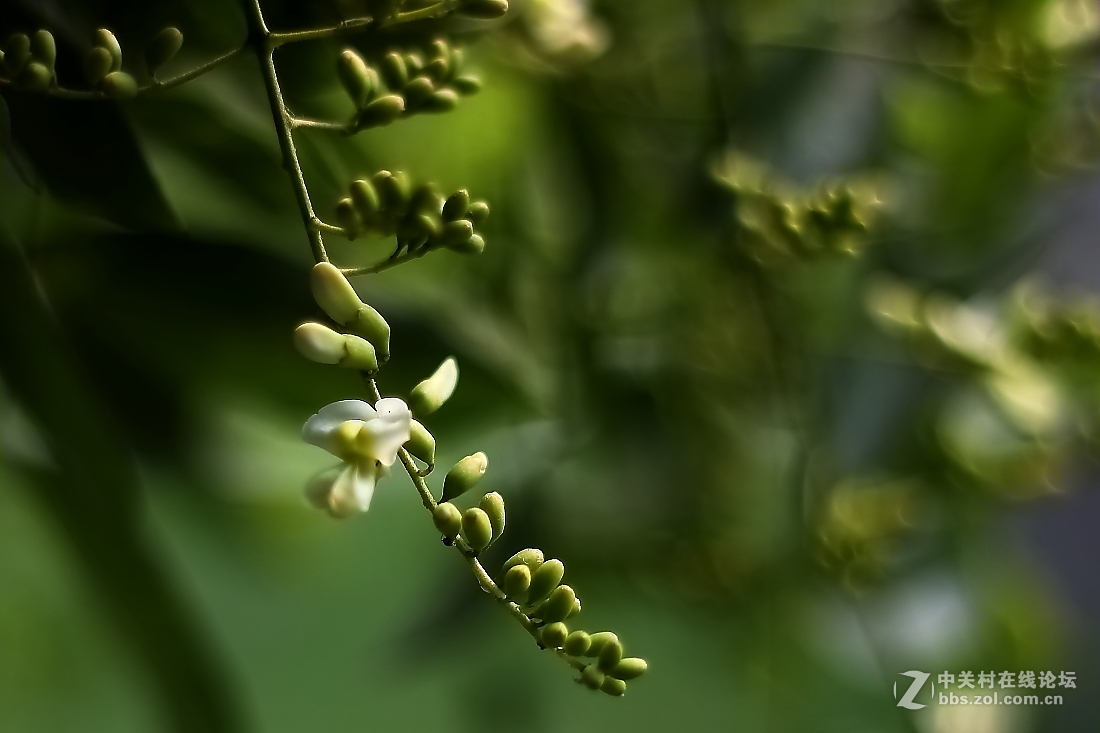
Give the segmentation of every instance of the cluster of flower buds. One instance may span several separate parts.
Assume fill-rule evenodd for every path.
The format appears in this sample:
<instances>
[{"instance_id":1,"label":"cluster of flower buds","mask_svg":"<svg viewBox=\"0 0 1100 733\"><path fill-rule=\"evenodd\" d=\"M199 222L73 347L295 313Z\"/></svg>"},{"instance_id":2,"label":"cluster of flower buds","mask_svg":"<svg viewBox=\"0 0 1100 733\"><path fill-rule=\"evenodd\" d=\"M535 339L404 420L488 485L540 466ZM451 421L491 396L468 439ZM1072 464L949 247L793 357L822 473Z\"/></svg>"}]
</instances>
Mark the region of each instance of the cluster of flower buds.
<instances>
[{"instance_id":1,"label":"cluster of flower buds","mask_svg":"<svg viewBox=\"0 0 1100 733\"><path fill-rule=\"evenodd\" d=\"M53 36L48 30L39 30L30 36L22 33L15 33L9 37L0 52L0 76L12 80L17 84L33 91L46 91L56 83L56 44Z\"/></svg>"},{"instance_id":2,"label":"cluster of flower buds","mask_svg":"<svg viewBox=\"0 0 1100 733\"><path fill-rule=\"evenodd\" d=\"M736 195L736 213L743 243L758 260L768 263L825 254L857 255L865 242L875 209L879 203L874 187L864 182L829 182L809 190L802 190L778 181L760 164L737 153L729 153L715 168L715 178Z\"/></svg>"},{"instance_id":3,"label":"cluster of flower buds","mask_svg":"<svg viewBox=\"0 0 1100 733\"><path fill-rule=\"evenodd\" d=\"M361 301L348 281L339 269L329 263L319 263L314 267L311 277L311 285L316 302L330 318L351 333L341 333L321 323L309 322L300 325L294 332L294 343L301 354L312 361L372 372L389 357L390 326L375 309Z\"/></svg>"},{"instance_id":4,"label":"cluster of flower buds","mask_svg":"<svg viewBox=\"0 0 1100 733\"><path fill-rule=\"evenodd\" d=\"M444 39L435 39L425 55L417 51L387 53L376 65L369 64L353 49L345 49L339 57L337 69L340 80L357 110L351 126L354 131L387 125L399 118L421 113L442 113L456 108L460 96L476 93L482 85L476 77L460 74L463 57L461 50L453 47Z\"/></svg>"},{"instance_id":5,"label":"cluster of flower buds","mask_svg":"<svg viewBox=\"0 0 1100 733\"><path fill-rule=\"evenodd\" d=\"M637 678L647 670L647 663L642 658L624 658L623 646L617 635L609 631L590 633L580 629L571 630L565 623L581 612L581 603L572 587L562 583L565 571L565 565L558 559L546 560L541 550L531 548L515 553L501 568L500 585L504 593L538 624L541 645L561 652L574 660L581 673L578 681L593 690L600 690L613 696L625 695L627 681Z\"/></svg>"},{"instance_id":6,"label":"cluster of flower buds","mask_svg":"<svg viewBox=\"0 0 1100 733\"><path fill-rule=\"evenodd\" d=\"M472 201L467 190L460 190L444 198L431 182L412 187L405 173L382 170L369 179L360 179L351 183L348 196L338 203L336 209L337 221L351 240L362 234L382 236L396 236L400 248L417 251L447 248L457 252L475 254L483 250L486 242L474 229L488 217L489 207L484 201Z\"/></svg>"},{"instance_id":7,"label":"cluster of flower buds","mask_svg":"<svg viewBox=\"0 0 1100 733\"><path fill-rule=\"evenodd\" d=\"M56 41L48 30L38 30L31 36L21 33L13 34L5 44L0 56L0 77L7 78L32 91L45 92L57 85L56 67ZM120 43L110 30L102 28L95 31L92 46L84 60L85 74L93 89L112 99L128 99L138 95L139 88L134 76L123 70L123 55ZM177 28L169 27L159 32L150 40L145 49L145 70L152 79L159 68L173 58L182 47L183 35Z\"/></svg>"}]
</instances>

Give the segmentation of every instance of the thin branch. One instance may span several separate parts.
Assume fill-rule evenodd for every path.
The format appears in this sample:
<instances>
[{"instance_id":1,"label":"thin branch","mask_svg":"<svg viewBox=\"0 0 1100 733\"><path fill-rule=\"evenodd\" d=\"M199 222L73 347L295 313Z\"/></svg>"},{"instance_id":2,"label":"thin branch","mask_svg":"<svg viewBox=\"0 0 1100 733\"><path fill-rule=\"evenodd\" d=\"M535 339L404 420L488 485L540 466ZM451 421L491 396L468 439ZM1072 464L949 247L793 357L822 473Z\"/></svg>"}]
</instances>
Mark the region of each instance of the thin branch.
<instances>
[{"instance_id":1,"label":"thin branch","mask_svg":"<svg viewBox=\"0 0 1100 733\"><path fill-rule=\"evenodd\" d=\"M397 13L388 19L383 23L383 27L387 27L415 21L440 17L450 13L458 7L461 3L455 0L444 0L433 5L418 10L401 13Z\"/></svg>"},{"instance_id":2,"label":"thin branch","mask_svg":"<svg viewBox=\"0 0 1100 733\"><path fill-rule=\"evenodd\" d=\"M289 123L292 130L304 128L313 129L318 129L345 135L351 134L352 130L350 124L318 120L293 116L289 117Z\"/></svg>"},{"instance_id":3,"label":"thin branch","mask_svg":"<svg viewBox=\"0 0 1100 733\"><path fill-rule=\"evenodd\" d=\"M190 81L206 74L224 64L246 49L249 45L245 44L189 71L163 81L155 79L150 83L136 89L138 95L165 90L180 86ZM42 92L47 95L62 99L88 101L113 99L102 92L97 90L77 90L56 86ZM0 85L15 85L13 81L0 78Z\"/></svg>"},{"instance_id":4,"label":"thin branch","mask_svg":"<svg viewBox=\"0 0 1100 733\"><path fill-rule=\"evenodd\" d=\"M249 29L249 39L258 57L283 159L283 166L290 176L300 213L306 228L315 262L327 262L328 258L320 228L311 226L315 220L319 221L314 212L293 139L291 117L283 98L273 58L273 47L270 41L271 34L266 25L258 0L243 0Z\"/></svg>"},{"instance_id":5,"label":"thin branch","mask_svg":"<svg viewBox=\"0 0 1100 733\"><path fill-rule=\"evenodd\" d=\"M370 266L358 268L342 269L341 272L348 277L370 274L374 274L382 272L405 263L409 261L423 257L429 252L434 250L426 249L419 249L414 251L409 251L402 255L394 255L387 259Z\"/></svg>"},{"instance_id":6,"label":"thin branch","mask_svg":"<svg viewBox=\"0 0 1100 733\"><path fill-rule=\"evenodd\" d=\"M343 21L337 25L300 31L276 33L270 33L268 39L273 49L288 43L306 41L333 37L344 33L368 29L374 22L372 17L361 17Z\"/></svg>"}]
</instances>

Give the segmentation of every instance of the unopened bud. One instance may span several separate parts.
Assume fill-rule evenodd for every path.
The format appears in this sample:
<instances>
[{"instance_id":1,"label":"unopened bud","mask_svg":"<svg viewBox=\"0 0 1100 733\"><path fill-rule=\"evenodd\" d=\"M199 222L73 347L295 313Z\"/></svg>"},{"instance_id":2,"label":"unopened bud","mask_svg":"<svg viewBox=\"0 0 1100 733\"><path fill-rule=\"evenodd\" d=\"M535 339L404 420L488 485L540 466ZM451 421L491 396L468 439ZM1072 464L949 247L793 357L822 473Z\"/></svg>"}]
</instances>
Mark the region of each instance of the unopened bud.
<instances>
[{"instance_id":1,"label":"unopened bud","mask_svg":"<svg viewBox=\"0 0 1100 733\"><path fill-rule=\"evenodd\" d=\"M507 597L518 603L523 603L526 599L527 593L531 580L531 571L526 565L516 565L507 570L504 575L501 585L503 591Z\"/></svg>"},{"instance_id":2,"label":"unopened bud","mask_svg":"<svg viewBox=\"0 0 1100 733\"><path fill-rule=\"evenodd\" d=\"M13 75L18 75L30 60L31 56L31 44L30 39L26 34L20 33L10 35L4 46L4 62Z\"/></svg>"},{"instance_id":3,"label":"unopened bud","mask_svg":"<svg viewBox=\"0 0 1100 733\"><path fill-rule=\"evenodd\" d=\"M591 643L590 637L584 630L577 630L570 633L564 644L564 651L570 655L578 657L584 655L588 650Z\"/></svg>"},{"instance_id":4,"label":"unopened bud","mask_svg":"<svg viewBox=\"0 0 1100 733\"><path fill-rule=\"evenodd\" d=\"M585 652L585 656L594 657L598 656L603 647L608 643L613 641L618 644L618 636L612 632L606 631L604 632L598 632L590 636L590 644L589 649Z\"/></svg>"},{"instance_id":5,"label":"unopened bud","mask_svg":"<svg viewBox=\"0 0 1100 733\"><path fill-rule=\"evenodd\" d=\"M611 696L620 697L624 695L626 691L627 685L625 681L610 676L606 676L600 688L601 691Z\"/></svg>"},{"instance_id":6,"label":"unopened bud","mask_svg":"<svg viewBox=\"0 0 1100 733\"><path fill-rule=\"evenodd\" d=\"M442 209L442 217L444 221L449 222L455 221L463 218L470 204L470 195L464 188L450 195L446 200Z\"/></svg>"},{"instance_id":7,"label":"unopened bud","mask_svg":"<svg viewBox=\"0 0 1100 733\"><path fill-rule=\"evenodd\" d=\"M450 503L442 503L437 505L433 511L433 522L440 533L452 543L462 529L463 521L462 515L459 509L454 505Z\"/></svg>"},{"instance_id":8,"label":"unopened bud","mask_svg":"<svg viewBox=\"0 0 1100 733\"><path fill-rule=\"evenodd\" d=\"M509 6L508 0L467 0L457 11L458 15L479 19L496 19L502 17L507 13Z\"/></svg>"},{"instance_id":9,"label":"unopened bud","mask_svg":"<svg viewBox=\"0 0 1100 733\"><path fill-rule=\"evenodd\" d=\"M590 689L595 690L600 689L605 679L605 674L596 667L593 663L583 668L580 679L583 684Z\"/></svg>"},{"instance_id":10,"label":"unopened bud","mask_svg":"<svg viewBox=\"0 0 1100 733\"><path fill-rule=\"evenodd\" d=\"M410 394L409 407L416 414L421 416L430 414L440 408L453 393L458 381L458 370L457 363L454 358L446 358L432 375L414 387Z\"/></svg>"},{"instance_id":11,"label":"unopened bud","mask_svg":"<svg viewBox=\"0 0 1100 733\"><path fill-rule=\"evenodd\" d=\"M556 587L560 584L565 572L564 564L560 560L552 559L543 563L533 575L527 604L533 605L547 598Z\"/></svg>"},{"instance_id":12,"label":"unopened bud","mask_svg":"<svg viewBox=\"0 0 1100 733\"><path fill-rule=\"evenodd\" d=\"M400 95L391 94L377 98L362 108L356 118L354 127L358 130L388 125L397 119L405 110L405 101Z\"/></svg>"},{"instance_id":13,"label":"unopened bud","mask_svg":"<svg viewBox=\"0 0 1100 733\"><path fill-rule=\"evenodd\" d=\"M543 627L540 634L542 642L547 648L556 649L561 648L565 642L568 636L568 629L564 623L558 622L551 623Z\"/></svg>"},{"instance_id":14,"label":"unopened bud","mask_svg":"<svg viewBox=\"0 0 1100 733\"><path fill-rule=\"evenodd\" d=\"M383 317L372 307L362 302L347 279L340 270L330 263L318 263L311 273L311 288L316 302L333 320L367 339L375 348L377 356L385 360L389 355L390 327Z\"/></svg>"},{"instance_id":15,"label":"unopened bud","mask_svg":"<svg viewBox=\"0 0 1100 733\"><path fill-rule=\"evenodd\" d=\"M511 568L521 564L525 566L533 573L544 563L544 555L541 550L533 548L528 548L518 552L506 561L503 567L503 572L508 572Z\"/></svg>"},{"instance_id":16,"label":"unopened bud","mask_svg":"<svg viewBox=\"0 0 1100 733\"><path fill-rule=\"evenodd\" d=\"M367 371L375 371L378 367L376 351L369 342L356 336L340 334L322 324L314 323L306 323L299 326L294 333L294 342L300 353L308 359L323 364L332 364Z\"/></svg>"},{"instance_id":17,"label":"unopened bud","mask_svg":"<svg viewBox=\"0 0 1100 733\"><path fill-rule=\"evenodd\" d=\"M152 37L145 48L145 56L148 72L153 74L162 66L176 56L182 46L184 38L182 32L176 27L167 27Z\"/></svg>"},{"instance_id":18,"label":"unopened bud","mask_svg":"<svg viewBox=\"0 0 1100 733\"><path fill-rule=\"evenodd\" d=\"M601 647L597 656L597 664L600 670L606 673L616 668L622 659L623 649L621 642L616 638L614 639L608 639Z\"/></svg>"},{"instance_id":19,"label":"unopened bud","mask_svg":"<svg viewBox=\"0 0 1100 733\"><path fill-rule=\"evenodd\" d=\"M402 90L402 94L405 100L406 107L411 110L416 109L432 97L435 91L434 85L430 79L425 76L418 76L407 83Z\"/></svg>"},{"instance_id":20,"label":"unopened bud","mask_svg":"<svg viewBox=\"0 0 1100 733\"><path fill-rule=\"evenodd\" d=\"M489 519L493 530L492 539L494 542L500 537L505 527L505 506L504 501L500 494L496 492L491 492L482 497L479 503L479 507L485 512Z\"/></svg>"},{"instance_id":21,"label":"unopened bud","mask_svg":"<svg viewBox=\"0 0 1100 733\"><path fill-rule=\"evenodd\" d=\"M119 100L123 100L130 99L137 96L138 90L137 83L133 76L125 72L119 71L114 71L106 75L101 83L101 89L105 95L112 99Z\"/></svg>"},{"instance_id":22,"label":"unopened bud","mask_svg":"<svg viewBox=\"0 0 1100 733\"><path fill-rule=\"evenodd\" d=\"M98 46L91 49L85 58L84 69L86 77L91 84L98 85L111 71L112 59L110 52L106 49Z\"/></svg>"},{"instance_id":23,"label":"unopened bud","mask_svg":"<svg viewBox=\"0 0 1100 733\"><path fill-rule=\"evenodd\" d=\"M53 78L53 73L43 64L38 61L30 61L24 68L17 78L18 83L29 90L37 92L44 92L49 89Z\"/></svg>"},{"instance_id":24,"label":"unopened bud","mask_svg":"<svg viewBox=\"0 0 1100 733\"><path fill-rule=\"evenodd\" d=\"M476 225L482 224L488 218L490 211L489 205L484 201L475 201L470 204L466 213L466 218Z\"/></svg>"},{"instance_id":25,"label":"unopened bud","mask_svg":"<svg viewBox=\"0 0 1100 733\"><path fill-rule=\"evenodd\" d=\"M648 664L644 659L632 657L630 658L623 658L610 672L611 676L621 680L631 680L639 677L647 671Z\"/></svg>"},{"instance_id":26,"label":"unopened bud","mask_svg":"<svg viewBox=\"0 0 1100 733\"><path fill-rule=\"evenodd\" d=\"M408 205L410 194L410 186L407 175L402 171L391 172L386 169L373 175L371 181L378 193L382 207L388 215L396 215L405 211Z\"/></svg>"},{"instance_id":27,"label":"unopened bud","mask_svg":"<svg viewBox=\"0 0 1100 733\"><path fill-rule=\"evenodd\" d=\"M350 197L359 216L366 222L380 210L380 202L378 194L371 182L364 180L355 180L350 186Z\"/></svg>"},{"instance_id":28,"label":"unopened bud","mask_svg":"<svg viewBox=\"0 0 1100 733\"><path fill-rule=\"evenodd\" d=\"M468 96L476 93L480 91L482 87L482 83L479 78L472 76L460 76L451 80L450 85L455 91L464 96Z\"/></svg>"},{"instance_id":29,"label":"unopened bud","mask_svg":"<svg viewBox=\"0 0 1100 733\"><path fill-rule=\"evenodd\" d=\"M463 241L449 246L450 250L463 254L470 254L475 255L483 252L486 245L484 240L479 234L475 234Z\"/></svg>"},{"instance_id":30,"label":"unopened bud","mask_svg":"<svg viewBox=\"0 0 1100 733\"><path fill-rule=\"evenodd\" d=\"M449 471L445 478L442 493L442 501L448 501L463 494L479 482L487 470L488 460L486 454L479 452L462 459Z\"/></svg>"},{"instance_id":31,"label":"unopened bud","mask_svg":"<svg viewBox=\"0 0 1100 733\"><path fill-rule=\"evenodd\" d=\"M459 98L458 94L452 89L441 89L436 91L420 105L420 109L425 112L434 113L442 113L450 111L456 108L458 104Z\"/></svg>"},{"instance_id":32,"label":"unopened bud","mask_svg":"<svg viewBox=\"0 0 1100 733\"><path fill-rule=\"evenodd\" d=\"M440 235L440 242L441 246L452 248L457 248L463 246L474 234L474 226L469 220L460 218L449 222L444 226Z\"/></svg>"},{"instance_id":33,"label":"unopened bud","mask_svg":"<svg viewBox=\"0 0 1100 733\"><path fill-rule=\"evenodd\" d=\"M560 622L566 619L577 602L574 590L569 585L560 585L552 591L540 615L543 621L550 623Z\"/></svg>"},{"instance_id":34,"label":"unopened bud","mask_svg":"<svg viewBox=\"0 0 1100 733\"><path fill-rule=\"evenodd\" d=\"M335 215L338 225L343 229L345 234L349 240L353 240L359 235L362 222L350 198L344 198L339 201L335 208Z\"/></svg>"},{"instance_id":35,"label":"unopened bud","mask_svg":"<svg viewBox=\"0 0 1100 733\"><path fill-rule=\"evenodd\" d=\"M436 443L434 437L419 421L413 420L410 423L410 438L404 445L405 449L412 455L430 465L434 464Z\"/></svg>"},{"instance_id":36,"label":"unopened bud","mask_svg":"<svg viewBox=\"0 0 1100 733\"><path fill-rule=\"evenodd\" d=\"M479 553L487 547L492 540L492 528L488 516L480 508L469 508L462 514L462 534L474 552Z\"/></svg>"},{"instance_id":37,"label":"unopened bud","mask_svg":"<svg viewBox=\"0 0 1100 733\"><path fill-rule=\"evenodd\" d=\"M372 97L377 86L377 74L370 68L359 54L352 49L346 49L340 54L337 65L337 73L341 83L350 98L357 108L363 108Z\"/></svg>"},{"instance_id":38,"label":"unopened bud","mask_svg":"<svg viewBox=\"0 0 1100 733\"><path fill-rule=\"evenodd\" d=\"M56 43L52 34L48 30L40 29L30 37L29 46L31 57L36 61L40 63L50 71L51 79L56 60Z\"/></svg>"},{"instance_id":39,"label":"unopened bud","mask_svg":"<svg viewBox=\"0 0 1100 733\"><path fill-rule=\"evenodd\" d=\"M95 32L93 40L93 46L106 49L110 55L112 60L110 71L115 72L119 71L122 67L122 49L116 37L110 30L101 28Z\"/></svg>"},{"instance_id":40,"label":"unopened bud","mask_svg":"<svg viewBox=\"0 0 1100 733\"><path fill-rule=\"evenodd\" d=\"M394 52L389 52L382 60L380 67L383 78L389 88L394 90L401 89L407 84L409 75L404 58L401 54Z\"/></svg>"}]
</instances>

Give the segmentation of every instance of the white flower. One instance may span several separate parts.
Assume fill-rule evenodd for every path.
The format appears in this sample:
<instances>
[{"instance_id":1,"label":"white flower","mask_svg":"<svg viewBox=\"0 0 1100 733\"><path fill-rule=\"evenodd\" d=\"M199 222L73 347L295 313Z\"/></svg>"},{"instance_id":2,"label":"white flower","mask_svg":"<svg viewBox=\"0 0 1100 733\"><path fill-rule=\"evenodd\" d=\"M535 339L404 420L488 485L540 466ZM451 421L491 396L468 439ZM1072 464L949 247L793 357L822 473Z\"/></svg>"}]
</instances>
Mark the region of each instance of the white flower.
<instances>
[{"instance_id":1,"label":"white flower","mask_svg":"<svg viewBox=\"0 0 1100 733\"><path fill-rule=\"evenodd\" d=\"M344 400L327 405L307 421L303 429L303 440L333 454L343 462L335 474L328 472L312 482L307 489L307 497L317 506L328 510L333 516L342 517L368 510L376 482L396 462L398 450L410 437L411 413L406 404L399 398L380 399L374 407L360 400Z\"/></svg>"}]
</instances>

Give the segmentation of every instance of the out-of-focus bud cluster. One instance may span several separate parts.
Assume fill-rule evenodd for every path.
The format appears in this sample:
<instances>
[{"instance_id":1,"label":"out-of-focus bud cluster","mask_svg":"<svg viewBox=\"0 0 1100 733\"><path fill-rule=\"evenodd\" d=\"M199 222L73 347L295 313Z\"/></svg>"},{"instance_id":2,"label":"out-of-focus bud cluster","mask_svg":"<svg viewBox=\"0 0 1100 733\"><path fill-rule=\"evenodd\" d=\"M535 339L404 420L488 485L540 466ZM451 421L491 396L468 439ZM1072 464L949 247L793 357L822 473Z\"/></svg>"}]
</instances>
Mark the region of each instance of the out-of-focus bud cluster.
<instances>
[{"instance_id":1,"label":"out-of-focus bud cluster","mask_svg":"<svg viewBox=\"0 0 1100 733\"><path fill-rule=\"evenodd\" d=\"M443 39L435 39L425 51L391 51L374 64L369 64L355 49L345 49L339 57L337 69L340 80L357 110L350 126L355 131L387 125L398 119L420 113L438 113L450 111L457 106L460 97L480 91L481 83L476 77L462 74L463 52Z\"/></svg>"},{"instance_id":2,"label":"out-of-focus bud cluster","mask_svg":"<svg viewBox=\"0 0 1100 733\"><path fill-rule=\"evenodd\" d=\"M800 189L783 182L760 163L736 151L730 151L717 162L713 170L716 179L734 194L740 241L754 259L766 264L779 264L796 259L825 255L857 255L863 247L879 201L877 188L869 181L861 180L827 182L810 189Z\"/></svg>"},{"instance_id":3,"label":"out-of-focus bud cluster","mask_svg":"<svg viewBox=\"0 0 1100 733\"><path fill-rule=\"evenodd\" d=\"M47 90L56 83L56 44L53 36L48 30L38 30L32 36L22 33L12 34L4 44L0 56L0 77L10 80L27 89L40 92Z\"/></svg>"},{"instance_id":4,"label":"out-of-focus bud cluster","mask_svg":"<svg viewBox=\"0 0 1100 733\"><path fill-rule=\"evenodd\" d=\"M42 29L29 36L20 32L10 36L0 52L0 78L8 79L32 91L44 92L58 85L55 67L57 52L55 39L49 31ZM84 60L85 77L92 88L113 99L128 99L137 95L139 88L133 74L122 70L123 56L121 44L109 29L98 29L93 36L92 46ZM183 35L177 28L169 27L156 34L148 43L145 50L145 68L148 75L153 78L158 68L173 58L182 46Z\"/></svg>"},{"instance_id":5,"label":"out-of-focus bud cluster","mask_svg":"<svg viewBox=\"0 0 1100 733\"><path fill-rule=\"evenodd\" d=\"M383 170L366 179L356 180L350 184L349 195L338 203L336 209L337 221L351 240L361 235L396 236L399 247L414 253L446 248L461 253L477 254L484 250L485 241L475 230L488 217L489 207L484 201L472 201L467 190L460 190L444 198L432 183L425 183L413 187L404 173Z\"/></svg>"},{"instance_id":6,"label":"out-of-focus bud cluster","mask_svg":"<svg viewBox=\"0 0 1100 733\"><path fill-rule=\"evenodd\" d=\"M554 65L574 65L589 62L602 55L610 45L610 32L605 23L592 13L588 0L528 0L522 6L522 23L515 29L520 32L525 48L540 59Z\"/></svg>"},{"instance_id":7,"label":"out-of-focus bud cluster","mask_svg":"<svg viewBox=\"0 0 1100 733\"><path fill-rule=\"evenodd\" d=\"M956 376L932 413L931 431L955 484L975 485L992 494L1008 498L1026 498L1052 491L1068 455L1100 434L1100 396L1095 388L1095 376L1100 366L1100 304L1086 299L1054 299L1027 282L1002 302L967 303L939 293L928 293L894 280L881 279L868 290L867 306L873 318L887 331L903 339L923 363Z\"/></svg>"},{"instance_id":8,"label":"out-of-focus bud cluster","mask_svg":"<svg viewBox=\"0 0 1100 733\"><path fill-rule=\"evenodd\" d=\"M921 495L918 486L904 478L873 481L845 481L827 492L817 512L816 527L820 561L829 568L838 572L851 585L856 586L880 578L895 561L903 535L914 528L919 512Z\"/></svg>"},{"instance_id":9,"label":"out-of-focus bud cluster","mask_svg":"<svg viewBox=\"0 0 1100 733\"><path fill-rule=\"evenodd\" d=\"M301 354L312 361L366 371L375 371L379 366L379 359L385 360L389 354L390 327L378 312L361 301L348 281L339 269L329 263L318 263L311 274L311 285L316 302L332 320L354 333L340 333L323 324L310 322L301 325L294 331L294 343Z\"/></svg>"}]
</instances>

